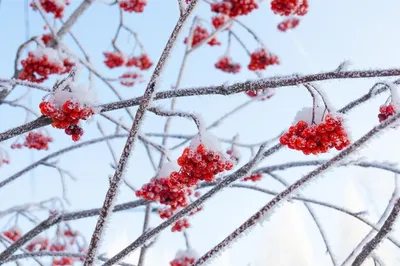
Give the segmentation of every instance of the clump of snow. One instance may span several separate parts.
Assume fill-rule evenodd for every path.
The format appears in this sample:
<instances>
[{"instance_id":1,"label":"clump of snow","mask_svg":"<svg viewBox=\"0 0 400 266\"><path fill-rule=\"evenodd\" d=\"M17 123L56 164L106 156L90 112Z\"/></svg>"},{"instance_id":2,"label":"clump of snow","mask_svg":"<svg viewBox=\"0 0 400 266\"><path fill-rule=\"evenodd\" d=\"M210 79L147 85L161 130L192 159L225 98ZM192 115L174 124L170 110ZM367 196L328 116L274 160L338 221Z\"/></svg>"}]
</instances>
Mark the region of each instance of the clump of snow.
<instances>
[{"instance_id":1,"label":"clump of snow","mask_svg":"<svg viewBox=\"0 0 400 266\"><path fill-rule=\"evenodd\" d=\"M69 80L65 80L51 96L50 95L49 101L53 103L57 107L61 107L68 99L74 102L78 102L79 104L88 106L93 107L97 105L97 96L94 91L83 85L78 85L74 82ZM99 110L94 110L95 112Z\"/></svg>"},{"instance_id":2,"label":"clump of snow","mask_svg":"<svg viewBox=\"0 0 400 266\"><path fill-rule=\"evenodd\" d=\"M175 162L165 162L161 167L156 177L169 177L171 173L175 171L179 171L179 165Z\"/></svg>"},{"instance_id":3,"label":"clump of snow","mask_svg":"<svg viewBox=\"0 0 400 266\"><path fill-rule=\"evenodd\" d=\"M325 116L328 112L326 111L325 107L316 107L314 111L313 108L314 107L304 107L304 108L297 112L297 113L294 119L293 124L295 124L300 121L304 121L308 123L310 125L312 124L313 110L314 112L314 122L319 123L323 120Z\"/></svg>"},{"instance_id":4,"label":"clump of snow","mask_svg":"<svg viewBox=\"0 0 400 266\"><path fill-rule=\"evenodd\" d=\"M42 47L38 46L36 49L31 52L33 55L35 57L40 59L46 56L49 62L59 65L63 66L63 59L58 51L54 49L47 47Z\"/></svg>"},{"instance_id":5,"label":"clump of snow","mask_svg":"<svg viewBox=\"0 0 400 266\"><path fill-rule=\"evenodd\" d=\"M175 259L187 258L191 258L198 259L199 257L198 252L193 249L189 249L185 250L179 250L176 254Z\"/></svg>"},{"instance_id":6,"label":"clump of snow","mask_svg":"<svg viewBox=\"0 0 400 266\"><path fill-rule=\"evenodd\" d=\"M221 143L216 136L215 136L210 133L203 131L205 132L200 132L197 136L193 138L190 144L190 148L194 150L201 144L202 144L206 147L205 148L221 154L222 156L224 153Z\"/></svg>"}]
</instances>

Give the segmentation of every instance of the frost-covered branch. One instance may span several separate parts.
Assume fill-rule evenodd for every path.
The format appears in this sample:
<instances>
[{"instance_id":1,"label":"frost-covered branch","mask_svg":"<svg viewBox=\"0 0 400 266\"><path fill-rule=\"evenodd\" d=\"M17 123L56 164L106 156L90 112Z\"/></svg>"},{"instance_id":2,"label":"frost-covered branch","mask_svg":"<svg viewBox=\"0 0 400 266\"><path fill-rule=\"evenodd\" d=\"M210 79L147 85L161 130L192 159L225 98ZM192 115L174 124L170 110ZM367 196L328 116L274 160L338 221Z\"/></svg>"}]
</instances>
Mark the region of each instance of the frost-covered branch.
<instances>
[{"instance_id":1,"label":"frost-covered branch","mask_svg":"<svg viewBox=\"0 0 400 266\"><path fill-rule=\"evenodd\" d=\"M263 88L262 84L268 88L272 88L304 84L302 83L318 80L324 80L346 78L362 78L400 75L400 70L394 69L389 69L385 70L339 72L340 75L344 73L347 75L337 76L337 72L329 72L304 76L288 78L283 77L279 78L262 79L257 81L250 81L243 83L237 83L231 86L222 85L214 87L207 87L187 89L173 90L155 93L153 100L167 99L177 97L187 97L192 96L217 94L228 95L258 88ZM0 134L0 142L24 133L50 124L51 120L48 118L43 116L39 118L21 126L9 130ZM132 99L101 105L101 113L139 105L143 97L138 97ZM356 106L387 90L389 87L383 87L373 92L370 92L357 99L350 103L340 110L342 112L346 112Z\"/></svg>"},{"instance_id":2,"label":"frost-covered branch","mask_svg":"<svg viewBox=\"0 0 400 266\"><path fill-rule=\"evenodd\" d=\"M32 258L39 257L64 257L79 258L83 258L87 255L82 253L61 252L57 252L42 251L38 252L31 252L22 254L14 255L5 260L5 263L19 260ZM117 265L126 266L134 266L134 265L126 263L120 263ZM99 256L98 259L102 261L106 261L108 259L102 256Z\"/></svg>"},{"instance_id":3,"label":"frost-covered branch","mask_svg":"<svg viewBox=\"0 0 400 266\"><path fill-rule=\"evenodd\" d=\"M302 188L309 184L311 181L315 181L316 178L321 177L324 172L337 164L342 160L361 147L383 130L387 128L400 118L400 112L386 121L375 127L362 137L328 161L313 171L309 173L294 183L285 190L280 193L246 221L238 228L222 241L212 249L195 262L193 266L198 266L203 264L234 241L243 233L258 223L263 221L267 215L270 216L274 209L279 205L284 203Z\"/></svg>"},{"instance_id":4,"label":"frost-covered branch","mask_svg":"<svg viewBox=\"0 0 400 266\"><path fill-rule=\"evenodd\" d=\"M390 214L391 211L399 195L398 186L398 177L396 173L395 175L395 187L391 198L388 203L386 208L378 222L375 226L379 228L382 227L383 224ZM368 243L366 242L369 241L375 232L375 230L371 230L360 242L348 256L345 260L341 265L343 266L347 265L354 256L355 254L359 254L364 246Z\"/></svg>"},{"instance_id":5,"label":"frost-covered branch","mask_svg":"<svg viewBox=\"0 0 400 266\"><path fill-rule=\"evenodd\" d=\"M400 211L400 199L397 199L390 214L376 236L364 246L361 252L356 258L352 265L353 266L361 266L364 261L369 257L374 250L387 236L393 229L393 226L396 221Z\"/></svg>"},{"instance_id":6,"label":"frost-covered branch","mask_svg":"<svg viewBox=\"0 0 400 266\"><path fill-rule=\"evenodd\" d=\"M120 184L123 177L128 160L134 147L141 124L144 119L144 115L151 102L158 87L158 79L168 60L177 38L182 29L185 22L196 6L199 0L192 0L187 9L184 15L180 17L168 41L151 77L143 96L135 116L135 118L130 131L115 173L112 179L104 201L103 207L99 217L94 231L92 236L85 261L83 266L92 266L97 253L98 248L103 235L105 225L111 214L119 189Z\"/></svg>"}]
</instances>

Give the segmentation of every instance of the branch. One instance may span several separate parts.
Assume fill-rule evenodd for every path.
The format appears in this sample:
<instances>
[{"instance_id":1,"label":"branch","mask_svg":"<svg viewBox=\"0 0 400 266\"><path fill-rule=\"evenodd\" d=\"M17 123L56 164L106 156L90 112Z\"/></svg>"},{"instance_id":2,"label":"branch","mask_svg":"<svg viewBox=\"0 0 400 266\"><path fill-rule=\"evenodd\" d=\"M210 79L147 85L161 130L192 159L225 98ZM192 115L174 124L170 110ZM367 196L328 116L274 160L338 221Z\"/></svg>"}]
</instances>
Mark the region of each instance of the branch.
<instances>
[{"instance_id":1,"label":"branch","mask_svg":"<svg viewBox=\"0 0 400 266\"><path fill-rule=\"evenodd\" d=\"M141 124L144 119L144 115L151 102L155 92L158 87L158 79L168 60L173 47L174 47L176 40L186 20L198 3L198 0L192 0L184 15L180 17L166 45L145 91L136 114L124 148L116 170L105 198L102 210L99 217L89 245L86 259L83 265L86 266L92 266L104 231L104 227L111 214L114 204L125 169L132 150L136 141L139 129Z\"/></svg>"},{"instance_id":2,"label":"branch","mask_svg":"<svg viewBox=\"0 0 400 266\"><path fill-rule=\"evenodd\" d=\"M360 266L365 260L373 251L386 237L392 230L395 222L400 211L400 197L396 202L389 216L382 227L374 238L364 246L362 251L356 258L352 265L353 266Z\"/></svg>"},{"instance_id":3,"label":"branch","mask_svg":"<svg viewBox=\"0 0 400 266\"><path fill-rule=\"evenodd\" d=\"M328 169L338 163L353 152L358 149L378 133L391 125L400 118L400 112L386 121L375 127L362 137L328 161L293 184L283 191L252 216L226 238L195 262L192 266L198 266L203 264L228 245L239 236L257 223L261 222L268 215L280 204L282 204L301 188L307 185L312 181L319 177Z\"/></svg>"},{"instance_id":4,"label":"branch","mask_svg":"<svg viewBox=\"0 0 400 266\"><path fill-rule=\"evenodd\" d=\"M257 89L274 88L298 85L309 82L334 79L359 78L367 78L400 75L400 69L387 69L382 70L335 72L329 72L304 76L286 77L276 77L238 83L228 86L223 85L175 90L166 91L155 93L153 100L167 99L177 97L186 97L202 95L229 95L239 93L245 91ZM0 134L0 142L32 130L51 124L51 119L43 116L27 124L9 130ZM101 113L139 105L144 96L102 105L101 106ZM346 112L356 106L387 90L388 86L384 86L376 91L367 93L360 98L352 102L340 111Z\"/></svg>"}]
</instances>

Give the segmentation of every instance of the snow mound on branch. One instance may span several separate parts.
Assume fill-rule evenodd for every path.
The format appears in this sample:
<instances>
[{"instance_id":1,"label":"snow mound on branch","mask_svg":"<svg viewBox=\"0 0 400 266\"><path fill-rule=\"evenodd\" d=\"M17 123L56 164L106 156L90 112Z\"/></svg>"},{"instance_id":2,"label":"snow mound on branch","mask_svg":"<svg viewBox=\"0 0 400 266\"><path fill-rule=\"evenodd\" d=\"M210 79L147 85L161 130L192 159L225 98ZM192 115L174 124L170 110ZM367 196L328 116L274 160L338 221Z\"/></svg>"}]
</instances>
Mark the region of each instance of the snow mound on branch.
<instances>
[{"instance_id":1,"label":"snow mound on branch","mask_svg":"<svg viewBox=\"0 0 400 266\"><path fill-rule=\"evenodd\" d=\"M169 177L171 173L175 171L179 171L180 167L179 166L176 162L166 162L168 163L164 163L160 169L156 177Z\"/></svg>"},{"instance_id":2,"label":"snow mound on branch","mask_svg":"<svg viewBox=\"0 0 400 266\"><path fill-rule=\"evenodd\" d=\"M313 110L313 108L311 107L304 107L304 108L297 112L297 113L294 119L293 124L295 124L300 121L304 121L306 122L310 125L312 124ZM314 120L317 124L324 120L325 115L329 112L325 111L325 107L316 107L314 111Z\"/></svg>"},{"instance_id":3,"label":"snow mound on branch","mask_svg":"<svg viewBox=\"0 0 400 266\"><path fill-rule=\"evenodd\" d=\"M97 105L97 96L94 91L83 85L78 85L74 82L69 80L65 80L58 88L50 97L49 101L51 101L56 107L60 107L68 100L79 103L79 104L94 107Z\"/></svg>"},{"instance_id":4,"label":"snow mound on branch","mask_svg":"<svg viewBox=\"0 0 400 266\"><path fill-rule=\"evenodd\" d=\"M57 50L47 47L44 48L39 46L35 50L30 53L32 53L34 57L41 59L42 58L47 57L48 61L55 64L63 66L63 59L62 57Z\"/></svg>"},{"instance_id":5,"label":"snow mound on branch","mask_svg":"<svg viewBox=\"0 0 400 266\"><path fill-rule=\"evenodd\" d=\"M192 258L198 259L199 257L198 252L193 249L188 249L186 250L179 250L176 254L175 259Z\"/></svg>"},{"instance_id":6,"label":"snow mound on branch","mask_svg":"<svg viewBox=\"0 0 400 266\"><path fill-rule=\"evenodd\" d=\"M202 144L206 147L205 148L213 151L218 153L222 155L224 154L224 149L223 151L221 143L218 139L218 138L210 133L203 131L195 137L192 140L190 144L190 148L194 150L201 144Z\"/></svg>"}]
</instances>

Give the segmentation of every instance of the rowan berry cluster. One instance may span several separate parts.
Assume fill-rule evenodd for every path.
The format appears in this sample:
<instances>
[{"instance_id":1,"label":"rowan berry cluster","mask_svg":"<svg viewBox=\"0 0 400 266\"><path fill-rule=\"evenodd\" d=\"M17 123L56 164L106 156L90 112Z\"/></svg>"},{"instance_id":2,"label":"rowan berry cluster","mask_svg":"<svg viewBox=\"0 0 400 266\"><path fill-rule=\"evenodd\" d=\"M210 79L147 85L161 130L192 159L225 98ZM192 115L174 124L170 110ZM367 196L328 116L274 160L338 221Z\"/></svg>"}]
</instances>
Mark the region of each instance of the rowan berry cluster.
<instances>
[{"instance_id":1,"label":"rowan berry cluster","mask_svg":"<svg viewBox=\"0 0 400 266\"><path fill-rule=\"evenodd\" d=\"M193 187L199 184L200 181L213 182L216 175L222 172L233 168L233 163L229 160L224 159L219 151L206 148L206 144L201 143L200 135L192 141L192 145L184 150L182 156L177 159L178 165L170 163L164 164L159 173L159 177L155 177L148 183L142 186L142 188L136 192L136 196L149 200L158 202L169 207L163 209L159 209L158 213L161 219L168 219L176 212L185 207L189 204L189 198L193 193ZM173 232L177 231L181 231L185 228L189 228L190 224L187 218L183 218L175 223L171 229ZM207 140L215 141L213 136L205 134L205 132L201 135ZM203 209L200 207L188 214L191 216ZM199 197L200 193L196 192L193 196Z\"/></svg>"},{"instance_id":2,"label":"rowan berry cluster","mask_svg":"<svg viewBox=\"0 0 400 266\"><path fill-rule=\"evenodd\" d=\"M72 136L72 140L77 141L80 139L83 134L82 128L78 126L79 120L86 120L95 113L92 108L84 105L82 105L78 102L73 100L67 100L60 107L56 106L53 102L49 101L45 101L40 103L39 107L42 114L51 118L53 127L61 129L65 129L65 133Z\"/></svg>"},{"instance_id":3,"label":"rowan berry cluster","mask_svg":"<svg viewBox=\"0 0 400 266\"><path fill-rule=\"evenodd\" d=\"M150 183L144 184L141 189L135 192L137 197L140 197L151 201L155 201L170 207L170 209L166 209L169 211L160 212L160 216L169 216L170 212L175 210L181 207L186 207L189 201L188 196L193 192L187 188L179 188L172 186L168 177L157 177L151 179Z\"/></svg>"},{"instance_id":4,"label":"rowan berry cluster","mask_svg":"<svg viewBox=\"0 0 400 266\"><path fill-rule=\"evenodd\" d=\"M170 266L189 266L193 264L196 260L198 256L196 252L193 250L187 250L185 251L178 251L174 259L170 262Z\"/></svg>"},{"instance_id":5,"label":"rowan berry cluster","mask_svg":"<svg viewBox=\"0 0 400 266\"><path fill-rule=\"evenodd\" d=\"M207 30L203 27L198 25L194 30L192 38L192 42L191 46L193 47L197 45L206 39L210 36ZM213 38L207 42L211 46L217 45L221 45L221 43L215 38ZM184 41L185 45L187 42L187 38L185 38Z\"/></svg>"},{"instance_id":6,"label":"rowan berry cluster","mask_svg":"<svg viewBox=\"0 0 400 266\"><path fill-rule=\"evenodd\" d=\"M248 69L252 71L263 70L265 70L268 66L272 65L276 65L280 64L279 59L276 55L273 54L266 51L266 49L262 48L251 53L250 58L251 59L249 65L248 64Z\"/></svg>"},{"instance_id":7,"label":"rowan berry cluster","mask_svg":"<svg viewBox=\"0 0 400 266\"><path fill-rule=\"evenodd\" d=\"M120 8L127 12L133 13L131 12L141 13L144 11L144 7L147 5L147 1L145 0L123 0L119 2L119 4Z\"/></svg>"},{"instance_id":8,"label":"rowan berry cluster","mask_svg":"<svg viewBox=\"0 0 400 266\"><path fill-rule=\"evenodd\" d=\"M215 62L215 67L220 70L227 73L237 73L240 71L241 67L242 66L238 63L232 62L232 60L230 57L226 56L220 58L216 64Z\"/></svg>"},{"instance_id":9,"label":"rowan berry cluster","mask_svg":"<svg viewBox=\"0 0 400 266\"><path fill-rule=\"evenodd\" d=\"M290 18L288 19L287 19L278 24L277 28L279 28L277 29L283 32L286 32L287 30L292 29L298 26L300 22L301 21L297 18Z\"/></svg>"},{"instance_id":10,"label":"rowan berry cluster","mask_svg":"<svg viewBox=\"0 0 400 266\"><path fill-rule=\"evenodd\" d=\"M210 182L214 181L216 175L222 172L233 169L233 164L230 160L226 160L218 153L206 148L203 144L199 144L196 149L192 149L191 147L185 148L182 155L177 159L178 165L182 167L179 172L172 172L170 176L171 181L175 184L188 187L197 185L199 181L203 181Z\"/></svg>"},{"instance_id":11,"label":"rowan berry cluster","mask_svg":"<svg viewBox=\"0 0 400 266\"><path fill-rule=\"evenodd\" d=\"M141 54L141 55L137 57L133 57L129 59L128 60L126 64L127 67L135 66L142 70L148 70L153 64L147 54Z\"/></svg>"},{"instance_id":12,"label":"rowan berry cluster","mask_svg":"<svg viewBox=\"0 0 400 266\"><path fill-rule=\"evenodd\" d=\"M125 73L120 77L121 81L120 80L121 85L129 87L134 86L135 83L140 82L138 83L142 82L142 77L144 77L140 74L135 72L129 72Z\"/></svg>"},{"instance_id":13,"label":"rowan berry cluster","mask_svg":"<svg viewBox=\"0 0 400 266\"><path fill-rule=\"evenodd\" d=\"M41 38L41 39L46 46L48 45L53 38L52 39L52 34L43 34Z\"/></svg>"},{"instance_id":14,"label":"rowan berry cluster","mask_svg":"<svg viewBox=\"0 0 400 266\"><path fill-rule=\"evenodd\" d=\"M75 64L68 59L69 58L60 59L56 51L50 48L46 48L42 49L38 49L34 52L29 52L27 59L21 61L23 69L19 75L19 79L26 80L33 82L40 83L48 79L49 75L56 74L64 74L70 72L72 68Z\"/></svg>"},{"instance_id":15,"label":"rowan berry cluster","mask_svg":"<svg viewBox=\"0 0 400 266\"><path fill-rule=\"evenodd\" d=\"M73 252L73 251L81 253L86 251L82 248L83 244L78 242L78 236L81 236L76 232L71 230L67 228L63 229L57 231L56 236L50 241L46 238L38 237L32 240L25 248L27 251L32 252L44 251L55 252L66 252L68 251ZM58 258L54 258L52 264L53 265L64 265L62 266L70 265L74 265L74 263L78 261L82 261L82 258L62 257Z\"/></svg>"},{"instance_id":16,"label":"rowan berry cluster","mask_svg":"<svg viewBox=\"0 0 400 266\"><path fill-rule=\"evenodd\" d=\"M221 27L228 21L229 17L225 15L221 14L223 15L217 15L212 17L212 24L215 29L219 29Z\"/></svg>"},{"instance_id":17,"label":"rowan berry cluster","mask_svg":"<svg viewBox=\"0 0 400 266\"><path fill-rule=\"evenodd\" d=\"M64 13L65 6L70 4L69 0L39 0L39 2L43 10L47 13L53 13L56 19L57 18L62 18ZM37 8L37 7L34 1L30 5L35 11Z\"/></svg>"},{"instance_id":18,"label":"rowan berry cluster","mask_svg":"<svg viewBox=\"0 0 400 266\"><path fill-rule=\"evenodd\" d=\"M175 222L171 229L172 232L181 232L185 229L190 228L190 224L187 218L183 218Z\"/></svg>"},{"instance_id":19,"label":"rowan berry cluster","mask_svg":"<svg viewBox=\"0 0 400 266\"><path fill-rule=\"evenodd\" d=\"M259 181L262 179L263 175L261 174L253 174L251 175L244 178L243 177L243 181L250 181L254 182Z\"/></svg>"},{"instance_id":20,"label":"rowan berry cluster","mask_svg":"<svg viewBox=\"0 0 400 266\"><path fill-rule=\"evenodd\" d=\"M12 144L11 147L13 149L21 149L22 147L26 147L30 149L43 150L48 150L48 143L53 141L53 139L41 133L34 132L30 131L32 132L29 132L25 139L25 141L23 144L17 143Z\"/></svg>"},{"instance_id":21,"label":"rowan berry cluster","mask_svg":"<svg viewBox=\"0 0 400 266\"><path fill-rule=\"evenodd\" d=\"M49 240L46 238L38 237L34 239L27 245L26 249L30 252L44 251L48 249L49 245Z\"/></svg>"},{"instance_id":22,"label":"rowan berry cluster","mask_svg":"<svg viewBox=\"0 0 400 266\"><path fill-rule=\"evenodd\" d=\"M296 14L296 15L300 16L304 16L308 11L308 0L272 0L271 5L271 10L276 14L278 14L282 16L288 16Z\"/></svg>"},{"instance_id":23,"label":"rowan berry cluster","mask_svg":"<svg viewBox=\"0 0 400 266\"><path fill-rule=\"evenodd\" d=\"M19 227L15 226L12 227L8 229L9 230L3 232L2 234L7 238L13 242L14 242L21 238L22 234L22 233Z\"/></svg>"},{"instance_id":24,"label":"rowan berry cluster","mask_svg":"<svg viewBox=\"0 0 400 266\"><path fill-rule=\"evenodd\" d=\"M119 67L123 66L125 63L125 56L122 54L118 52L105 52L103 53L106 59L104 62L106 65L107 66L112 69L112 68Z\"/></svg>"},{"instance_id":25,"label":"rowan berry cluster","mask_svg":"<svg viewBox=\"0 0 400 266\"><path fill-rule=\"evenodd\" d=\"M388 118L396 113L396 109L394 105L390 104L388 105L384 105L380 106L379 111L378 118L380 123L381 122L382 122L388 119Z\"/></svg>"},{"instance_id":26,"label":"rowan berry cluster","mask_svg":"<svg viewBox=\"0 0 400 266\"><path fill-rule=\"evenodd\" d=\"M290 127L287 133L286 133L280 137L280 143L283 145L295 150L301 150L305 155L325 153L332 148L336 148L337 150L341 150L349 145L350 143L348 136L343 126L341 117L335 117L330 114L327 114L324 121L316 125L310 125L305 121L301 120L295 125Z\"/></svg>"},{"instance_id":27,"label":"rowan berry cluster","mask_svg":"<svg viewBox=\"0 0 400 266\"><path fill-rule=\"evenodd\" d=\"M239 0L221 0L223 1L211 4L211 11L214 12L224 14L232 18L243 15L246 15L253 11L253 10L258 8L258 3L254 0L245 0L247 1Z\"/></svg>"}]
</instances>

